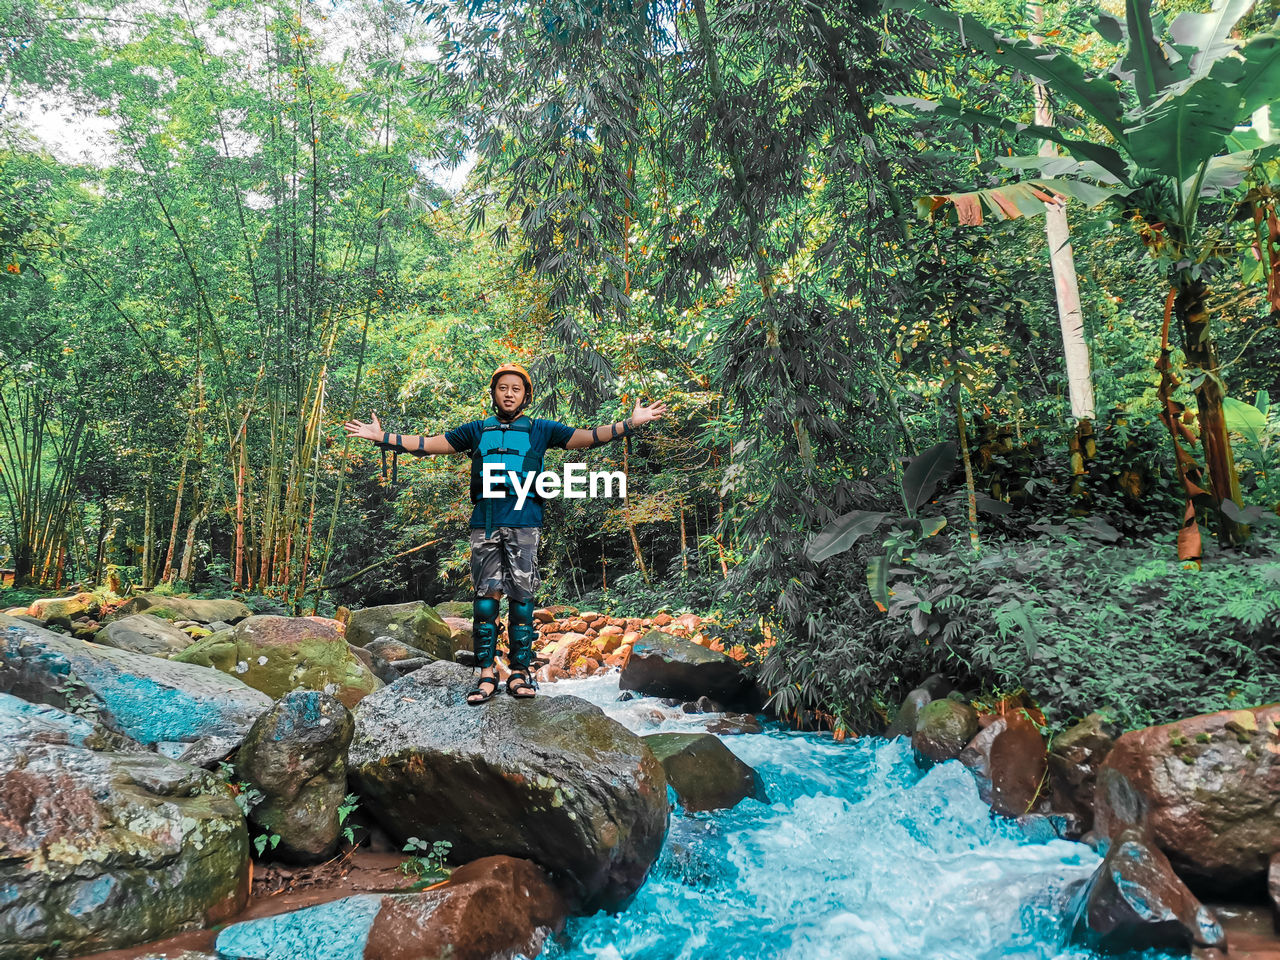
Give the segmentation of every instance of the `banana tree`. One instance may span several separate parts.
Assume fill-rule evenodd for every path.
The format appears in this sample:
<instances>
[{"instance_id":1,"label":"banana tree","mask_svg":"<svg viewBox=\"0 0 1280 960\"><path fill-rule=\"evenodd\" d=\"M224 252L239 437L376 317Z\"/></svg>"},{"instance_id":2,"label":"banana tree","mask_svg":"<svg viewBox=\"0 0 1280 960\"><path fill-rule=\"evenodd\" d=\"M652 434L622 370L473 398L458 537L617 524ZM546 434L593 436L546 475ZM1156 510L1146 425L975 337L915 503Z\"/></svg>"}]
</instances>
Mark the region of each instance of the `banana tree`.
<instances>
[{"instance_id":1,"label":"banana tree","mask_svg":"<svg viewBox=\"0 0 1280 960\"><path fill-rule=\"evenodd\" d=\"M1195 383L1205 474L1180 449L1179 466L1188 495L1187 528L1195 525L1194 500L1209 505L1224 543L1241 540L1249 530L1221 510L1224 500L1240 505L1240 490L1223 411L1225 391L1212 335L1208 300L1216 237L1199 218L1202 203L1238 185L1257 162L1280 146L1245 128L1254 112L1280 99L1280 29L1274 26L1242 41L1231 37L1234 26L1253 4L1253 0L1217 0L1210 14L1184 13L1174 20L1166 38L1163 20L1151 11L1151 0L1127 0L1125 20L1101 13L1094 27L1107 41L1127 44L1127 54L1104 76L1062 50L1001 36L972 16L945 11L921 0L887 0L889 6L903 9L975 47L991 59L1039 80L1062 103L1073 105L1084 117L1074 128L1027 123L971 107L956 98L885 97L888 102L917 111L1058 143L1068 156L1014 158L1005 165L1039 170L1041 178L992 189L922 198L918 206L924 214L951 202L964 223L981 223L985 213L997 219L1043 214L1045 201L1061 202L1070 197L1094 204L1110 198L1132 213L1148 252L1166 265L1169 285L1167 313L1176 316L1183 330L1186 362ZM1164 418L1174 432L1174 403L1168 399Z\"/></svg>"}]
</instances>

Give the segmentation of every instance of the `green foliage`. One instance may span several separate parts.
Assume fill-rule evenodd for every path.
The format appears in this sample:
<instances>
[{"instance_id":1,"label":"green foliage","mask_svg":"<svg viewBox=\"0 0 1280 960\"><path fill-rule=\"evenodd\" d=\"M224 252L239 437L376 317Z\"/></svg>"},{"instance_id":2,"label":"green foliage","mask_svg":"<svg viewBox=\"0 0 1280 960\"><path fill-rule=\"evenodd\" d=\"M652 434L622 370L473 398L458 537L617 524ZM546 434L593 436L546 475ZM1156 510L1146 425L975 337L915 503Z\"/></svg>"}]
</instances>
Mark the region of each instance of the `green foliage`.
<instances>
[{"instance_id":1,"label":"green foliage","mask_svg":"<svg viewBox=\"0 0 1280 960\"><path fill-rule=\"evenodd\" d=\"M350 843L355 844L354 826L347 822L352 813L358 809L359 801L358 795L354 793L347 793L338 809L338 820L342 830L342 836Z\"/></svg>"},{"instance_id":2,"label":"green foliage","mask_svg":"<svg viewBox=\"0 0 1280 960\"><path fill-rule=\"evenodd\" d=\"M958 679L969 695L1026 687L1055 726L1106 705L1126 728L1164 722L1192 714L1269 702L1280 679L1280 556L1273 545L1258 545L1256 555L1199 569L1173 560L1168 546L1127 546L1096 537L1087 523L1077 522L1036 540L994 548L977 557L955 548L912 553L888 572L889 611L882 617L860 595L829 601L811 612L812 631L805 639L781 641L763 665L762 675L781 711L824 710L858 731L875 727L914 684L935 671ZM852 574L850 558L841 571Z\"/></svg>"},{"instance_id":3,"label":"green foliage","mask_svg":"<svg viewBox=\"0 0 1280 960\"><path fill-rule=\"evenodd\" d=\"M408 876L416 877L411 889L420 889L447 878L448 871L444 864L453 845L448 841L439 841L429 842L416 837L409 837L403 849L409 856L398 868Z\"/></svg>"}]
</instances>

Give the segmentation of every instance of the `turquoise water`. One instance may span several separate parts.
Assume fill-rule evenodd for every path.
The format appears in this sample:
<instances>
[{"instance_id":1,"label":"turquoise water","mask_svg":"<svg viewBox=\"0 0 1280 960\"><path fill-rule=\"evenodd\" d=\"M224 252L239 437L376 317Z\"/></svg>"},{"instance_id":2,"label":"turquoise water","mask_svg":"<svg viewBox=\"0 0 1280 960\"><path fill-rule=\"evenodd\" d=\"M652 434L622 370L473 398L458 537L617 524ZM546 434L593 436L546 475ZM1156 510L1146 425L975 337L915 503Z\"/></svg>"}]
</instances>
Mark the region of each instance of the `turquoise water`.
<instances>
[{"instance_id":1,"label":"turquoise water","mask_svg":"<svg viewBox=\"0 0 1280 960\"><path fill-rule=\"evenodd\" d=\"M915 766L908 742L870 738L837 744L830 737L768 728L762 734L725 736L721 741L761 775L770 803L747 799L732 809L707 813L673 812L668 841L647 882L624 913L572 919L561 941L542 954L552 960L899 960L1088 960L1092 953L1062 947L1065 887L1092 874L1100 860L1085 844L1026 836L1013 822L991 816L969 772L956 761L923 772ZM638 734L702 730L715 715L686 715L649 697L618 703L617 675L543 685L543 693L583 696Z\"/></svg>"}]
</instances>

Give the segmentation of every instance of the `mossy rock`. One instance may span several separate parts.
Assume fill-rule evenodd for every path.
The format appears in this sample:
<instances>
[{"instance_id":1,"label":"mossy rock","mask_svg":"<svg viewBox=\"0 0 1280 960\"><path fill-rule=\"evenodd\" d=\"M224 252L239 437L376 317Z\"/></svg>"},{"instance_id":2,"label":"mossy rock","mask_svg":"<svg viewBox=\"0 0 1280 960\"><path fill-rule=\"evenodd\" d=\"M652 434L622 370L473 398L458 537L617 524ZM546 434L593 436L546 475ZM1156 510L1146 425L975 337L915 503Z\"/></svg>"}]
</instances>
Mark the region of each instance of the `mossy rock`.
<instances>
[{"instance_id":1,"label":"mossy rock","mask_svg":"<svg viewBox=\"0 0 1280 960\"><path fill-rule=\"evenodd\" d=\"M473 617L473 601L446 601L435 605L434 609L441 618L454 617L468 619Z\"/></svg>"},{"instance_id":2,"label":"mossy rock","mask_svg":"<svg viewBox=\"0 0 1280 960\"><path fill-rule=\"evenodd\" d=\"M211 667L237 677L249 686L277 699L294 690L315 690L328 692L349 708L383 685L368 666L350 650L338 624L322 618L296 618L262 615L248 618L229 631L223 631L198 641L174 659Z\"/></svg>"},{"instance_id":3,"label":"mossy rock","mask_svg":"<svg viewBox=\"0 0 1280 960\"><path fill-rule=\"evenodd\" d=\"M346 638L353 645L363 647L378 637L388 637L405 643L440 659L450 659L453 651L452 631L435 609L421 600L408 603L376 606L353 611L347 623Z\"/></svg>"}]
</instances>

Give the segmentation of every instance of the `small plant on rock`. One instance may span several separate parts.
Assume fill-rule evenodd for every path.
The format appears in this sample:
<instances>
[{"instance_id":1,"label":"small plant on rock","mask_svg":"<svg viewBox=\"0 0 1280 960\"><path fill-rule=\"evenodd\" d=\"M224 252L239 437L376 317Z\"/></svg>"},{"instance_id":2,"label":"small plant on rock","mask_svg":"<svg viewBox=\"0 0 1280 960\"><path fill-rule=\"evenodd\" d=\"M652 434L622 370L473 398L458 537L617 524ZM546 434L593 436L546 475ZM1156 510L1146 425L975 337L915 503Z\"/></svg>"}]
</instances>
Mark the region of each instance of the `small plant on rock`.
<instances>
[{"instance_id":1,"label":"small plant on rock","mask_svg":"<svg viewBox=\"0 0 1280 960\"><path fill-rule=\"evenodd\" d=\"M358 807L359 796L354 793L347 793L338 809L338 817L339 823L342 828L342 835L348 843L355 844L354 825L346 823L350 816Z\"/></svg>"},{"instance_id":2,"label":"small plant on rock","mask_svg":"<svg viewBox=\"0 0 1280 960\"><path fill-rule=\"evenodd\" d=\"M400 870L407 875L417 877L414 888L420 888L445 879L448 873L443 865L452 845L449 841L439 841L429 842L416 837L410 837L402 850L411 855L400 866Z\"/></svg>"}]
</instances>

